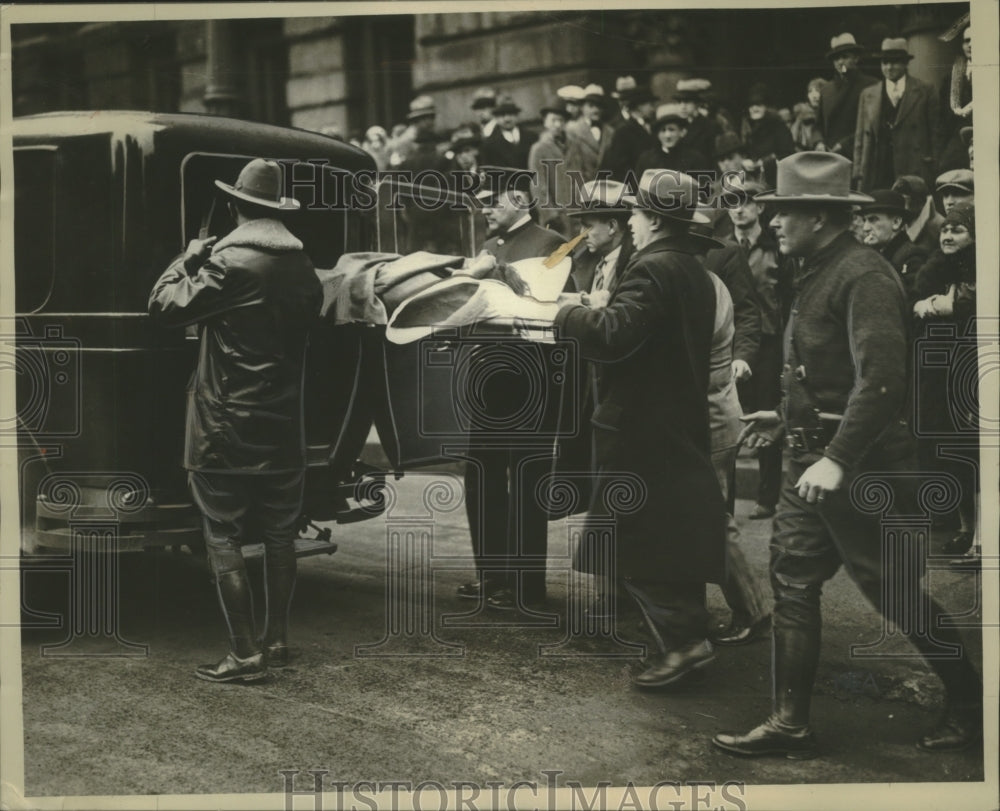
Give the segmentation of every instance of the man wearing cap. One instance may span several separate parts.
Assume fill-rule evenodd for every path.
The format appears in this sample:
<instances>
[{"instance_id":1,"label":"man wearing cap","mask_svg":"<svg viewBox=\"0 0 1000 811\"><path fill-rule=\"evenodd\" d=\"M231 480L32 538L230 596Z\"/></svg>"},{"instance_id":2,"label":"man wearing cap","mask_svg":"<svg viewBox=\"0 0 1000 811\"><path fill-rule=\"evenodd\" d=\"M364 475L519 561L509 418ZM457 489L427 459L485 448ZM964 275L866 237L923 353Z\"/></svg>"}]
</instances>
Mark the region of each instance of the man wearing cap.
<instances>
[{"instance_id":1,"label":"man wearing cap","mask_svg":"<svg viewBox=\"0 0 1000 811\"><path fill-rule=\"evenodd\" d=\"M500 96L492 112L498 123L491 134L483 139L480 152L482 162L486 165L527 169L528 165L528 155L532 141L518 126L518 119L521 109L510 96Z\"/></svg>"},{"instance_id":2,"label":"man wearing cap","mask_svg":"<svg viewBox=\"0 0 1000 811\"><path fill-rule=\"evenodd\" d=\"M482 380L481 388L468 394L481 404L490 424L476 425L470 433L472 445L465 473L466 509L477 568L477 580L458 587L457 593L461 598L481 600L491 609L506 610L535 606L544 600L547 533L547 516L536 495L538 482L551 468L551 441L546 459L538 446L532 447L523 440L506 446L504 425L531 399L531 377L517 370L517 355L511 352L508 332L494 345L489 342L490 328L475 328L476 334L486 337L486 344L475 352L471 362L480 369L492 371L469 375L471 381ZM541 228L531 221L530 174L525 170L492 167L483 169L488 187L476 196L482 201L490 235L482 249L496 258L496 266L489 274L505 281L518 291L516 275L506 265L524 259L548 256L565 241L553 231Z\"/></svg>"},{"instance_id":3,"label":"man wearing cap","mask_svg":"<svg viewBox=\"0 0 1000 811\"><path fill-rule=\"evenodd\" d=\"M879 55L884 80L861 91L855 133L853 170L858 187L864 191L874 188L889 188L898 176L907 174L919 175L929 181L934 175L934 134L938 119L938 100L932 86L908 74L908 63L913 57L908 53L906 40L902 38L885 38Z\"/></svg>"},{"instance_id":4,"label":"man wearing cap","mask_svg":"<svg viewBox=\"0 0 1000 811\"><path fill-rule=\"evenodd\" d=\"M927 183L920 177L913 175L905 175L898 178L891 189L901 194L912 219L906 227L907 234L912 242L924 250L928 255L938 247L940 228L944 218L935 205L934 196L929 193Z\"/></svg>"},{"instance_id":5,"label":"man wearing cap","mask_svg":"<svg viewBox=\"0 0 1000 811\"><path fill-rule=\"evenodd\" d=\"M638 603L660 649L634 679L637 686L650 688L674 684L715 656L707 638L706 581L720 582L725 570L725 507L710 458L707 394L716 305L713 284L696 256L701 247L687 233L691 222L705 219L695 211L698 192L694 178L675 172L652 171L640 178L629 223L636 250L613 290L606 307L592 310L574 303L552 307L559 336L577 341L583 357L595 363L596 403L592 421L596 474L584 550L594 550L603 534L609 545L602 554L578 557L573 565L590 572L596 559L613 559L624 587ZM623 473L635 477L633 500L619 512L613 492ZM609 519L614 523L613 536L606 530Z\"/></svg>"},{"instance_id":6,"label":"man wearing cap","mask_svg":"<svg viewBox=\"0 0 1000 811\"><path fill-rule=\"evenodd\" d=\"M783 401L781 411L748 414L748 447L766 446L786 436L791 454L773 527L770 568L774 596L772 672L773 710L766 722L744 734L718 733L712 743L726 752L749 756L782 755L791 759L809 759L819 754L809 722L811 695L820 655L820 592L842 564L868 600L909 639L945 684L948 710L939 725L920 740L920 747L932 751L963 748L975 741L981 720L982 682L965 657L939 658L941 646L964 650L957 632L939 623L943 611L924 590L921 575L923 556L914 544L898 551L912 558L884 566L881 515L866 511L853 487L864 487L863 474L876 472L891 490L895 514L916 511L915 446L906 415L911 398L908 366L908 306L900 280L886 260L854 239L849 232L852 204L872 202L871 197L851 191L851 161L827 152L802 152L778 163L776 190L755 199L774 202L773 225L782 253L803 260L794 278L796 293L784 339ZM917 612L926 612L926 621L917 621Z\"/></svg>"},{"instance_id":7,"label":"man wearing cap","mask_svg":"<svg viewBox=\"0 0 1000 811\"><path fill-rule=\"evenodd\" d=\"M941 201L942 208L945 215L956 205L963 202L974 203L974 175L971 170L963 169L957 169L943 173L936 179L935 190Z\"/></svg>"},{"instance_id":8,"label":"man wearing cap","mask_svg":"<svg viewBox=\"0 0 1000 811\"><path fill-rule=\"evenodd\" d=\"M407 118L409 124L408 131L404 137L404 144L394 165L401 170L409 171L414 176L424 171L444 171L446 162L438 148L439 138L435 130L436 118L436 106L431 96L419 96L411 103Z\"/></svg>"},{"instance_id":9,"label":"man wearing cap","mask_svg":"<svg viewBox=\"0 0 1000 811\"><path fill-rule=\"evenodd\" d=\"M572 188L570 179L566 172L566 156L568 144L565 128L568 117L563 100L557 98L550 104L541 108L543 130L529 151L528 166L534 180L534 195L537 202L538 222L542 227L551 229L566 237L571 234L571 225L565 210L572 200Z\"/></svg>"},{"instance_id":10,"label":"man wearing cap","mask_svg":"<svg viewBox=\"0 0 1000 811\"><path fill-rule=\"evenodd\" d=\"M703 171L712 167L698 144L691 143L687 137L688 120L683 114L679 104L669 103L657 107L653 130L660 145L642 153L637 161L634 174L635 178L639 178L647 171L653 169L669 169L683 173Z\"/></svg>"},{"instance_id":11,"label":"man wearing cap","mask_svg":"<svg viewBox=\"0 0 1000 811\"><path fill-rule=\"evenodd\" d=\"M817 125L822 134L825 149L850 158L853 154L858 107L861 91L865 88L876 83L876 79L860 71L857 66L864 50L850 33L841 33L831 38L830 49L825 57L833 63L834 79L821 88L817 113Z\"/></svg>"},{"instance_id":12,"label":"man wearing cap","mask_svg":"<svg viewBox=\"0 0 1000 811\"><path fill-rule=\"evenodd\" d=\"M614 130L606 123L608 102L601 85L591 84L585 88L581 118L567 124L566 130L568 138L567 159L567 171L578 173L579 182L595 180L602 158L609 147Z\"/></svg>"},{"instance_id":13,"label":"man wearing cap","mask_svg":"<svg viewBox=\"0 0 1000 811\"><path fill-rule=\"evenodd\" d=\"M657 143L651 127L656 98L648 90L637 87L629 91L620 94L620 101L625 119L624 123L616 129L600 163L600 169L609 171L612 179L622 183L626 181L628 173L634 171L640 155L647 150L656 149Z\"/></svg>"},{"instance_id":14,"label":"man wearing cap","mask_svg":"<svg viewBox=\"0 0 1000 811\"><path fill-rule=\"evenodd\" d=\"M162 326L199 325L200 345L197 364L189 387L184 459L194 500L203 515L207 549L230 638L231 652L217 664L197 667L196 677L214 682L255 681L265 677L268 665L281 668L288 660L287 617L296 575L295 540L303 493L305 455L301 393L307 334L323 303L320 283L300 241L287 230L279 217L300 207L297 201L282 196L282 171L277 163L256 159L245 165L234 185L215 181L230 199L228 207L237 227L223 238L194 239L159 279L149 296L149 315ZM267 617L262 640L255 633L251 590L240 546L261 540L265 546Z\"/></svg>"},{"instance_id":15,"label":"man wearing cap","mask_svg":"<svg viewBox=\"0 0 1000 811\"><path fill-rule=\"evenodd\" d=\"M486 138L491 135L496 125L496 120L494 116L494 109L496 102L496 93L492 88L484 87L475 91L471 107L476 116L481 137Z\"/></svg>"},{"instance_id":16,"label":"man wearing cap","mask_svg":"<svg viewBox=\"0 0 1000 811\"><path fill-rule=\"evenodd\" d=\"M899 275L908 296L916 278L916 274L927 258L927 252L913 244L906 232L906 226L912 218L900 193L889 190L879 189L869 192L874 201L861 204L860 211L864 221L862 231L865 244L874 248L889 261Z\"/></svg>"}]
</instances>

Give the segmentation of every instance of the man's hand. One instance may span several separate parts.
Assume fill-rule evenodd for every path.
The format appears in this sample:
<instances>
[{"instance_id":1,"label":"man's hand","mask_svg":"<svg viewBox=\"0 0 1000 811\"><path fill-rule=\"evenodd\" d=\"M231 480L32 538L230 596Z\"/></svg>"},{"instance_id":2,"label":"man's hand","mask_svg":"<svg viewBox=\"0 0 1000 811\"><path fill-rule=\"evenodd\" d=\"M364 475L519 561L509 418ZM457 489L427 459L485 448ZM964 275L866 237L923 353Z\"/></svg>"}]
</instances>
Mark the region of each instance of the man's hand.
<instances>
[{"instance_id":1,"label":"man's hand","mask_svg":"<svg viewBox=\"0 0 1000 811\"><path fill-rule=\"evenodd\" d=\"M610 298L610 293L607 289L602 289L589 294L588 299L588 306L592 309L599 309L604 308L608 305Z\"/></svg>"},{"instance_id":2,"label":"man's hand","mask_svg":"<svg viewBox=\"0 0 1000 811\"><path fill-rule=\"evenodd\" d=\"M757 411L740 417L741 421L748 423L741 433L738 442L743 443L749 449L754 449L768 447L779 441L784 433L784 425L776 411L767 410L765 411Z\"/></svg>"},{"instance_id":3,"label":"man's hand","mask_svg":"<svg viewBox=\"0 0 1000 811\"><path fill-rule=\"evenodd\" d=\"M191 267L196 261L200 264L207 260L211 254L212 247L218 240L218 236L211 236L204 239L192 239L188 245L184 255L184 263L186 267Z\"/></svg>"},{"instance_id":4,"label":"man's hand","mask_svg":"<svg viewBox=\"0 0 1000 811\"><path fill-rule=\"evenodd\" d=\"M837 463L827 457L823 457L804 471L796 484L799 496L811 504L823 501L825 494L840 488L844 475L843 468Z\"/></svg>"},{"instance_id":5,"label":"man's hand","mask_svg":"<svg viewBox=\"0 0 1000 811\"><path fill-rule=\"evenodd\" d=\"M752 371L749 365L746 361L740 359L732 360L732 375L735 380L740 381L749 380L752 376Z\"/></svg>"}]
</instances>

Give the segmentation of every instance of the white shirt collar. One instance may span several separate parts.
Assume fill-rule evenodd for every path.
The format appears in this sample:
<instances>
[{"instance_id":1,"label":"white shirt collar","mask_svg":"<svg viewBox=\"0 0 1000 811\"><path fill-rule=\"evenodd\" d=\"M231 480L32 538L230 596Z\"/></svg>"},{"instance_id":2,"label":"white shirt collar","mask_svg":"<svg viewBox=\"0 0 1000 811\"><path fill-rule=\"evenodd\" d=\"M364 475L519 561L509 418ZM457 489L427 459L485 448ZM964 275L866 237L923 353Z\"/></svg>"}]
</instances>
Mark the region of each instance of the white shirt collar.
<instances>
[{"instance_id":1,"label":"white shirt collar","mask_svg":"<svg viewBox=\"0 0 1000 811\"><path fill-rule=\"evenodd\" d=\"M905 74L895 82L885 79L887 88L891 88L900 95L905 91L905 86L907 74Z\"/></svg>"},{"instance_id":2,"label":"white shirt collar","mask_svg":"<svg viewBox=\"0 0 1000 811\"><path fill-rule=\"evenodd\" d=\"M520 135L518 127L516 126L509 130L501 130L504 139L511 143L518 143L520 139Z\"/></svg>"}]
</instances>

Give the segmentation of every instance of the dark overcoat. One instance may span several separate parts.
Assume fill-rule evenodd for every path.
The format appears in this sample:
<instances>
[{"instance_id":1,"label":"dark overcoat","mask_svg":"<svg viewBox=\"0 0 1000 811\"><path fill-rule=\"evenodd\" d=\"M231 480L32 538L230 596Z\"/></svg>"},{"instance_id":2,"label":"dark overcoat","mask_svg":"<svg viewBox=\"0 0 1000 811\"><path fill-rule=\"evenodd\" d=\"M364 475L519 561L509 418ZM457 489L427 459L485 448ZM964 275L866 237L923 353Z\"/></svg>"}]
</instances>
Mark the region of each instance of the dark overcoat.
<instances>
[{"instance_id":1,"label":"dark overcoat","mask_svg":"<svg viewBox=\"0 0 1000 811\"><path fill-rule=\"evenodd\" d=\"M582 357L595 362L596 405L592 420L596 477L586 536L594 540L613 518L617 572L619 576L666 581L718 581L725 572L725 506L711 463L707 394L715 305L714 286L696 256L698 246L686 237L664 237L635 252L604 310L569 305L560 310L555 322L562 336L579 342ZM599 567L590 544L581 543L574 566L590 572ZM618 490L614 486L623 476L632 483ZM636 490L634 503L629 504L628 489Z\"/></svg>"},{"instance_id":2,"label":"dark overcoat","mask_svg":"<svg viewBox=\"0 0 1000 811\"><path fill-rule=\"evenodd\" d=\"M319 313L323 297L321 284L300 241L275 219L257 219L240 226L216 244L209 259L197 267L185 267L183 255L173 262L154 286L148 304L150 316L163 326L199 325L200 341L197 365L189 384L184 464L188 470L252 473L275 473L305 469L302 391L304 360L308 332Z\"/></svg>"},{"instance_id":3,"label":"dark overcoat","mask_svg":"<svg viewBox=\"0 0 1000 811\"><path fill-rule=\"evenodd\" d=\"M827 150L836 152L849 158L853 156L855 131L859 99L862 90L878 82L875 78L856 70L851 70L844 76L836 76L821 88L817 116L817 124L822 134Z\"/></svg>"}]
</instances>

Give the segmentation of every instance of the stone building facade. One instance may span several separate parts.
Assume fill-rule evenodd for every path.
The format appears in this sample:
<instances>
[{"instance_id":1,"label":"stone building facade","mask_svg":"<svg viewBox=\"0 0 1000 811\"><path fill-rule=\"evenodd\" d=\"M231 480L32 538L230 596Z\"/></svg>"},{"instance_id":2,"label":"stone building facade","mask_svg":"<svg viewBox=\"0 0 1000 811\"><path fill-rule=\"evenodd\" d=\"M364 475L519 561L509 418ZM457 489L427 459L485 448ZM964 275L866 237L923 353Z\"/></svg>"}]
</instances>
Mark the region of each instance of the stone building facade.
<instances>
[{"instance_id":1,"label":"stone building facade","mask_svg":"<svg viewBox=\"0 0 1000 811\"><path fill-rule=\"evenodd\" d=\"M959 42L942 42L938 36L969 8L965 3L815 8L595 11L493 12L177 21L24 24L12 26L14 115L61 109L123 108L214 113L349 135L376 123L388 126L404 119L410 98L425 92L437 101L439 128L448 130L471 118L469 103L475 88L488 85L511 94L530 121L561 85L597 82L610 90L616 77L628 72L668 100L678 78L696 75L709 78L722 105L737 107L751 83L766 81L781 107L803 100L809 79L831 74L824 56L831 35L847 30L874 51L884 36L905 34L915 58L911 72L938 85L949 69ZM877 63L867 66L877 76Z\"/></svg>"}]
</instances>

